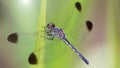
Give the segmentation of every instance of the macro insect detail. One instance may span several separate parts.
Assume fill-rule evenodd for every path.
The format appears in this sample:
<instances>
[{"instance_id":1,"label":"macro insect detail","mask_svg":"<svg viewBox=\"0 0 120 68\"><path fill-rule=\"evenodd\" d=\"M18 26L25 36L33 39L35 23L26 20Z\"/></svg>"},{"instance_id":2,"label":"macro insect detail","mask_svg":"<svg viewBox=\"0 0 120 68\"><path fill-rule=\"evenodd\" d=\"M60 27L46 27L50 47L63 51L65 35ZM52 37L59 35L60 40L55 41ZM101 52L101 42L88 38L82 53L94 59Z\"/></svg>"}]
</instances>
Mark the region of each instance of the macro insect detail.
<instances>
[{"instance_id":1,"label":"macro insect detail","mask_svg":"<svg viewBox=\"0 0 120 68\"><path fill-rule=\"evenodd\" d=\"M65 34L63 30L61 28L55 27L55 24L53 23L48 23L46 28L45 29L46 35L50 36L50 39L53 40L55 38L53 37L58 37L59 38L63 41L66 43L64 44L66 44L79 56L85 63L89 65L89 61L75 48L67 39L65 36Z\"/></svg>"},{"instance_id":2,"label":"macro insect detail","mask_svg":"<svg viewBox=\"0 0 120 68\"><path fill-rule=\"evenodd\" d=\"M88 66L90 62L79 52L77 48L74 47L76 46L73 46L71 42L70 42L66 36L67 31L66 34L64 30L63 29L65 28L59 28L59 26L57 26L57 28L55 23L57 22L51 22L47 24L46 25L46 26L42 28L44 29L43 32L45 36L44 35L45 39L50 39L51 41L56 39L54 39L55 37L61 39L58 41L63 41L66 45L72 49L77 56L78 54L78 57L82 59L84 63L85 62ZM26 34L24 33L14 32L16 33L11 33L7 38L8 41L16 44L19 42L19 34ZM37 64L38 62L38 58L37 58L35 53L33 52L29 55L28 60L28 62L31 64ZM85 22L85 25L86 27L89 32L92 30L93 26L92 22L88 20ZM76 7L77 12L82 12L82 7L80 2L75 2L74 7L75 9ZM71 19L72 14L73 14L73 11L70 17ZM34 35L39 35L37 34L36 34Z\"/></svg>"}]
</instances>

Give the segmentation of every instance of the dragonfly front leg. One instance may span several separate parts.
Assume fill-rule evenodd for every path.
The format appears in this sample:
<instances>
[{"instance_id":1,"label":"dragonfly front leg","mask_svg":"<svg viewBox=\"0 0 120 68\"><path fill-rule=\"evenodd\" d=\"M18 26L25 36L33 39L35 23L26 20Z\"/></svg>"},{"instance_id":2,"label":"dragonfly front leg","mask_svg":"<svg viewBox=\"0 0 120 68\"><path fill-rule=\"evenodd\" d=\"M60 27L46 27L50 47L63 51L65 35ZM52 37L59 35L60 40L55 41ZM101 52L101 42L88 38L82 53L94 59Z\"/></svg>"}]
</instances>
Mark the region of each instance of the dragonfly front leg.
<instances>
[{"instance_id":1,"label":"dragonfly front leg","mask_svg":"<svg viewBox=\"0 0 120 68\"><path fill-rule=\"evenodd\" d=\"M53 36L52 32L50 32L46 27L42 27L45 29L43 31L46 36L45 38L50 39L48 40L53 40L54 38L54 34Z\"/></svg>"},{"instance_id":2,"label":"dragonfly front leg","mask_svg":"<svg viewBox=\"0 0 120 68\"><path fill-rule=\"evenodd\" d=\"M44 39L53 40L54 38L54 36L42 35L44 36L40 36L46 38Z\"/></svg>"},{"instance_id":3,"label":"dragonfly front leg","mask_svg":"<svg viewBox=\"0 0 120 68\"><path fill-rule=\"evenodd\" d=\"M44 36L45 38L49 40L53 40L54 39L54 35L52 33L46 32Z\"/></svg>"},{"instance_id":4,"label":"dragonfly front leg","mask_svg":"<svg viewBox=\"0 0 120 68\"><path fill-rule=\"evenodd\" d=\"M54 35L51 33L47 33L46 36L47 34L47 39L52 40L54 39Z\"/></svg>"},{"instance_id":5,"label":"dragonfly front leg","mask_svg":"<svg viewBox=\"0 0 120 68\"><path fill-rule=\"evenodd\" d=\"M50 36L50 39L53 40L54 39L54 35Z\"/></svg>"},{"instance_id":6,"label":"dragonfly front leg","mask_svg":"<svg viewBox=\"0 0 120 68\"><path fill-rule=\"evenodd\" d=\"M49 40L53 40L54 38L54 36L44 36L45 38Z\"/></svg>"}]
</instances>

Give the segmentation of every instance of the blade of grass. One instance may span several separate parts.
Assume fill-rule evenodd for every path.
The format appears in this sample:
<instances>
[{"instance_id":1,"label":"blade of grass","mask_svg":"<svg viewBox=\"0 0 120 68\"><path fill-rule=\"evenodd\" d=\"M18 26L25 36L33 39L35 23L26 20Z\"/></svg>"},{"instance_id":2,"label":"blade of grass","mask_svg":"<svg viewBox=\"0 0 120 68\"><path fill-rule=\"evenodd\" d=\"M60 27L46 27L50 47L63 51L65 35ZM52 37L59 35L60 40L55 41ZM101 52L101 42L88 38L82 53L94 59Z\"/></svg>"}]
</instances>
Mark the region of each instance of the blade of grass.
<instances>
[{"instance_id":1,"label":"blade of grass","mask_svg":"<svg viewBox=\"0 0 120 68\"><path fill-rule=\"evenodd\" d=\"M34 51L37 57L38 64L37 65L33 65L32 68L45 68L44 61L45 56L44 58L45 53L45 49L44 48L45 44L44 37L37 36L36 38L36 42L35 46ZM45 27L46 19L46 0L41 0L41 4L40 9L39 18L38 21L39 19L38 24L37 32L40 32L43 28L44 25ZM38 50L39 50L39 51L38 52Z\"/></svg>"}]
</instances>

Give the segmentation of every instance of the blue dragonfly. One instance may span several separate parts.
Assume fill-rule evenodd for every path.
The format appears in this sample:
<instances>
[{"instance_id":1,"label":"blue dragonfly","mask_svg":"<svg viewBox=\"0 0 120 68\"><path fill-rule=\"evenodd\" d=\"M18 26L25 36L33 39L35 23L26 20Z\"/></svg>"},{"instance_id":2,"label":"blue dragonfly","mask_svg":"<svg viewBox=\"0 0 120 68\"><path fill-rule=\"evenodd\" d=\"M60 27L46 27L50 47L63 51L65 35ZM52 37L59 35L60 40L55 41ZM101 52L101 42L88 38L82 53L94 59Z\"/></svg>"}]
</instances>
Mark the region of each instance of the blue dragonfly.
<instances>
[{"instance_id":1,"label":"blue dragonfly","mask_svg":"<svg viewBox=\"0 0 120 68\"><path fill-rule=\"evenodd\" d=\"M44 27L43 28L44 30L40 32L28 33L24 33L18 32L12 33L7 37L9 38L7 38L9 42L15 43L20 42L19 39L20 38L19 35L26 35L24 34L29 35L38 36L36 35L40 34L44 33L45 36L43 36L47 39L52 40L56 37L62 40L63 42L64 40L64 43L68 45L79 57L88 65L89 65L89 61L77 50L79 49L76 49L66 37L66 35L64 31L62 30L67 26L66 22L70 22L69 21L72 17L74 12L74 8L73 8L71 13L69 15L71 16L68 16L68 17L63 24L64 24L63 29L59 28L60 27L55 27L55 24L53 23L49 23ZM52 50L53 48L58 50L60 54L56 56L59 56L63 54L64 54L65 50L64 44L63 46L49 46L47 47L48 51L54 52ZM93 26L91 21L87 20L85 24L87 29L89 30L87 31L91 31ZM29 58L34 57L34 60L29 59L29 62L32 64L36 64L37 62L37 58L36 58L34 53L31 53ZM79 13L80 11L81 13L81 5L78 1L77 3L76 1L75 6ZM49 56L47 60L49 60L51 57ZM53 47L59 47L59 49L55 48ZM53 45L54 43L50 44L48 45ZM55 51L53 54L56 55ZM57 57L55 56L56 57L52 57L53 58ZM82 24L81 26L83 26ZM57 41L59 41L58 39ZM24 37L25 39L25 36Z\"/></svg>"},{"instance_id":2,"label":"blue dragonfly","mask_svg":"<svg viewBox=\"0 0 120 68\"><path fill-rule=\"evenodd\" d=\"M45 32L49 37L50 35L50 39L53 40L55 36L56 37L57 37L65 42L65 44L67 44L79 57L87 64L89 64L89 61L76 49L68 40L65 35L64 31L60 28L55 27L55 24L53 23L49 23L48 25L47 23L47 28L45 28Z\"/></svg>"}]
</instances>

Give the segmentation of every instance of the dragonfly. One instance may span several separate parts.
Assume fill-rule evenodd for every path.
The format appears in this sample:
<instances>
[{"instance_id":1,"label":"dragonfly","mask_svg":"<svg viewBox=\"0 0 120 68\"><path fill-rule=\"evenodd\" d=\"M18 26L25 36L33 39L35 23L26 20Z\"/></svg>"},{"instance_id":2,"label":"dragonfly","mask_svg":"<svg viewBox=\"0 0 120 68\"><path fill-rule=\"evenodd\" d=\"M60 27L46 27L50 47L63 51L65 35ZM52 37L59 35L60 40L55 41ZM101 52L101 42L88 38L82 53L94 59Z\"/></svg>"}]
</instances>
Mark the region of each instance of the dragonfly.
<instances>
[{"instance_id":1,"label":"dragonfly","mask_svg":"<svg viewBox=\"0 0 120 68\"><path fill-rule=\"evenodd\" d=\"M65 44L67 44L79 57L87 64L89 64L89 61L76 49L67 39L63 30L60 28L55 27L55 24L54 23L51 23L47 24L47 29L45 29L46 34L49 36L50 36L51 40L53 40L55 36L56 37L57 37L65 42Z\"/></svg>"},{"instance_id":2,"label":"dragonfly","mask_svg":"<svg viewBox=\"0 0 120 68\"><path fill-rule=\"evenodd\" d=\"M55 39L53 38L58 38L63 41L67 46L68 44L68 48L69 47L74 51L77 56L78 54L78 57L82 59L84 63L85 62L88 66L89 65L89 61L79 52L77 48L74 47L71 43L66 37L66 35L63 29L58 27L57 26L56 28L54 23L48 23L44 28L43 26L44 30L41 32L45 34L44 38L45 37L47 39L55 41L57 39L53 40ZM16 33L11 33L8 37L7 39L8 41L13 43L17 43L19 38L18 39L18 34L24 34L26 33L22 33L14 32ZM34 53L31 53L30 57L28 58L32 58L31 57L35 59L33 60L29 59L29 60L31 64L35 64L38 62L36 61L37 59ZM92 22L88 20L87 19L86 24L88 31L91 31L93 26ZM81 6L79 2L78 1L75 5L75 6L80 13L81 11ZM62 51L59 51L62 53L60 55L64 53L65 48L64 47L60 47L62 48ZM34 34L30 34L33 35L37 35L37 33L32 33ZM53 46L51 46L47 48L51 49L49 48ZM28 32L27 35L29 34Z\"/></svg>"},{"instance_id":3,"label":"dragonfly","mask_svg":"<svg viewBox=\"0 0 120 68\"><path fill-rule=\"evenodd\" d=\"M56 25L53 23L48 23L46 27L44 27L44 33L47 35L45 37L51 40L55 39L53 38L56 37L62 40L63 42L64 40L64 43L68 45L81 59L88 65L89 65L89 61L75 48L66 37L64 30L60 28L54 26ZM8 36L8 41L13 42L11 43L16 43L18 38L17 35L17 33L12 33L12 34ZM89 30L93 29L92 28L92 23L89 21L87 21L86 24ZM33 52L32 55L34 56Z\"/></svg>"}]
</instances>

